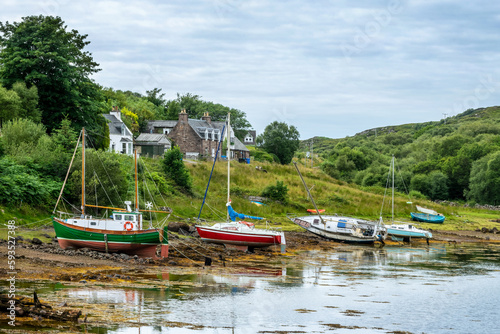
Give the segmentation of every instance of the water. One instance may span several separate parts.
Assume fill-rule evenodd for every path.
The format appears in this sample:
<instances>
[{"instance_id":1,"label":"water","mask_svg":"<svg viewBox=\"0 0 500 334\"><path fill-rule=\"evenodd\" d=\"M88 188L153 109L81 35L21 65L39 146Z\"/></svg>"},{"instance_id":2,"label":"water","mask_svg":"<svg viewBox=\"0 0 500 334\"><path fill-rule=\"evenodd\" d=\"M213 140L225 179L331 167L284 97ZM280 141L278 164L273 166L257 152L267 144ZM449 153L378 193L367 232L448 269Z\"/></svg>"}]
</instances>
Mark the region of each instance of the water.
<instances>
[{"instance_id":1,"label":"water","mask_svg":"<svg viewBox=\"0 0 500 334\"><path fill-rule=\"evenodd\" d=\"M500 333L498 310L500 306L500 245L441 246L426 248L365 248L345 246L334 253L317 251L280 259L275 263L255 263L251 269L242 267L240 275L236 264L231 264L232 270L211 268L202 273L176 274L164 272L146 277L150 283L143 288L65 288L58 291L62 298L73 303L83 302L95 305L95 313L104 312L109 322L126 317L126 322L106 328L86 328L89 332L115 334L200 333L331 333L401 333Z\"/></svg>"}]
</instances>

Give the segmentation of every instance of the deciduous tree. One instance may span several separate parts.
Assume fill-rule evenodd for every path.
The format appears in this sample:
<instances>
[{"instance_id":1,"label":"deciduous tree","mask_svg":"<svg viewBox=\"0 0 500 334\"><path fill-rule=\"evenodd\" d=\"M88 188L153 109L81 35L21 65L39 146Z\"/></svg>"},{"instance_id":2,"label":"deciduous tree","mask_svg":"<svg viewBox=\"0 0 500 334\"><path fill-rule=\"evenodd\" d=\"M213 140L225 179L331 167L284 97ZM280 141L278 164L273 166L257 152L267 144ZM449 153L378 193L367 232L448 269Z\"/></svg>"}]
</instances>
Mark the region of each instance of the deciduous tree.
<instances>
[{"instance_id":1,"label":"deciduous tree","mask_svg":"<svg viewBox=\"0 0 500 334\"><path fill-rule=\"evenodd\" d=\"M42 112L42 121L49 131L59 126L63 118L67 116L77 128L86 127L98 135L102 135L105 124L102 120L103 99L100 88L89 76L99 71L98 65L93 59L90 53L83 50L90 42L86 40L87 35L81 35L75 30L69 31L60 17L44 16L25 16L21 22L8 23L0 23L0 81L5 87L10 88L18 81L25 82L28 89L35 85L38 89L39 107Z\"/></svg>"},{"instance_id":2,"label":"deciduous tree","mask_svg":"<svg viewBox=\"0 0 500 334\"><path fill-rule=\"evenodd\" d=\"M281 164L290 164L295 153L299 147L299 138L300 136L298 130L293 125L289 126L285 123L276 121L266 126L264 133L258 136L257 141L259 146L269 153L274 154L279 158Z\"/></svg>"}]
</instances>

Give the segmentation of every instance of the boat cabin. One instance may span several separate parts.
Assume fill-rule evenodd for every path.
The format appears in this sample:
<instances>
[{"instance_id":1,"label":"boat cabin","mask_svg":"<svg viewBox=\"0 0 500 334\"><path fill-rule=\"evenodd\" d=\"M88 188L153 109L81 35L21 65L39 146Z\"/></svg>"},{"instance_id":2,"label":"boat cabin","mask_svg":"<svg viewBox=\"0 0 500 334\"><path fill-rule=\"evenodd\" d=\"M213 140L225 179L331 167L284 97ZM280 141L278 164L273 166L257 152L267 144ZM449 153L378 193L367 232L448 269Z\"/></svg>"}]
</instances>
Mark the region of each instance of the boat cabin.
<instances>
[{"instance_id":1,"label":"boat cabin","mask_svg":"<svg viewBox=\"0 0 500 334\"><path fill-rule=\"evenodd\" d=\"M66 221L66 223L85 228L97 229L102 230L125 231L136 231L141 230L142 218L142 214L135 212L116 211L112 213L111 218L105 219L89 216L69 218Z\"/></svg>"}]
</instances>

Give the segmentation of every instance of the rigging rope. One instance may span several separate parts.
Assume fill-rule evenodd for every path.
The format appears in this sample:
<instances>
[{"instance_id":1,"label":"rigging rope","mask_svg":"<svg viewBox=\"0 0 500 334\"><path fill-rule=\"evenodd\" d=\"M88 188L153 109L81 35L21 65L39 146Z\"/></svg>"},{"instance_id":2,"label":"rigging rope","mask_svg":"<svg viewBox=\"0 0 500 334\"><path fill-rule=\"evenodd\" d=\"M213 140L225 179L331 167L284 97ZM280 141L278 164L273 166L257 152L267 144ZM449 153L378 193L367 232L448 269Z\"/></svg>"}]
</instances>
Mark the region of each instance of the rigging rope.
<instances>
[{"instance_id":1,"label":"rigging rope","mask_svg":"<svg viewBox=\"0 0 500 334\"><path fill-rule=\"evenodd\" d=\"M113 182L102 160L97 152L97 150L90 139L90 137L88 141L92 147L96 152L96 155L104 170L109 179L112 186L112 189L114 189L118 196L118 199L119 197L121 203L124 203L117 189L119 188L113 183Z\"/></svg>"}]
</instances>

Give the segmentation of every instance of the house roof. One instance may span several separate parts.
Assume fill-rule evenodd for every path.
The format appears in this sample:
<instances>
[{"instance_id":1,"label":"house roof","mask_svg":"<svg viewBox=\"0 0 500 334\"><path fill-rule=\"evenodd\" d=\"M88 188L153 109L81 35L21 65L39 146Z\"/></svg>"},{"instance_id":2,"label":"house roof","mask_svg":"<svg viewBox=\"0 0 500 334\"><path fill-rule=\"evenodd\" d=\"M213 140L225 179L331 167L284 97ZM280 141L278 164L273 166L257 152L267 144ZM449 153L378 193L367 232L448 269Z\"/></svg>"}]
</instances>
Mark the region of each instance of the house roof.
<instances>
[{"instance_id":1,"label":"house roof","mask_svg":"<svg viewBox=\"0 0 500 334\"><path fill-rule=\"evenodd\" d=\"M170 142L167 137L163 134L158 134L142 133L135 139L136 143L151 144L158 144L163 145L170 144Z\"/></svg>"},{"instance_id":2,"label":"house roof","mask_svg":"<svg viewBox=\"0 0 500 334\"><path fill-rule=\"evenodd\" d=\"M124 123L113 115L109 114L103 114L103 115L108 122L109 124L109 128L110 134L119 135L121 135L122 131L121 133L122 126Z\"/></svg>"},{"instance_id":3,"label":"house roof","mask_svg":"<svg viewBox=\"0 0 500 334\"><path fill-rule=\"evenodd\" d=\"M148 131L150 131L154 129L155 128L172 128L177 124L178 120L152 120L154 121L149 121L147 127Z\"/></svg>"}]
</instances>

